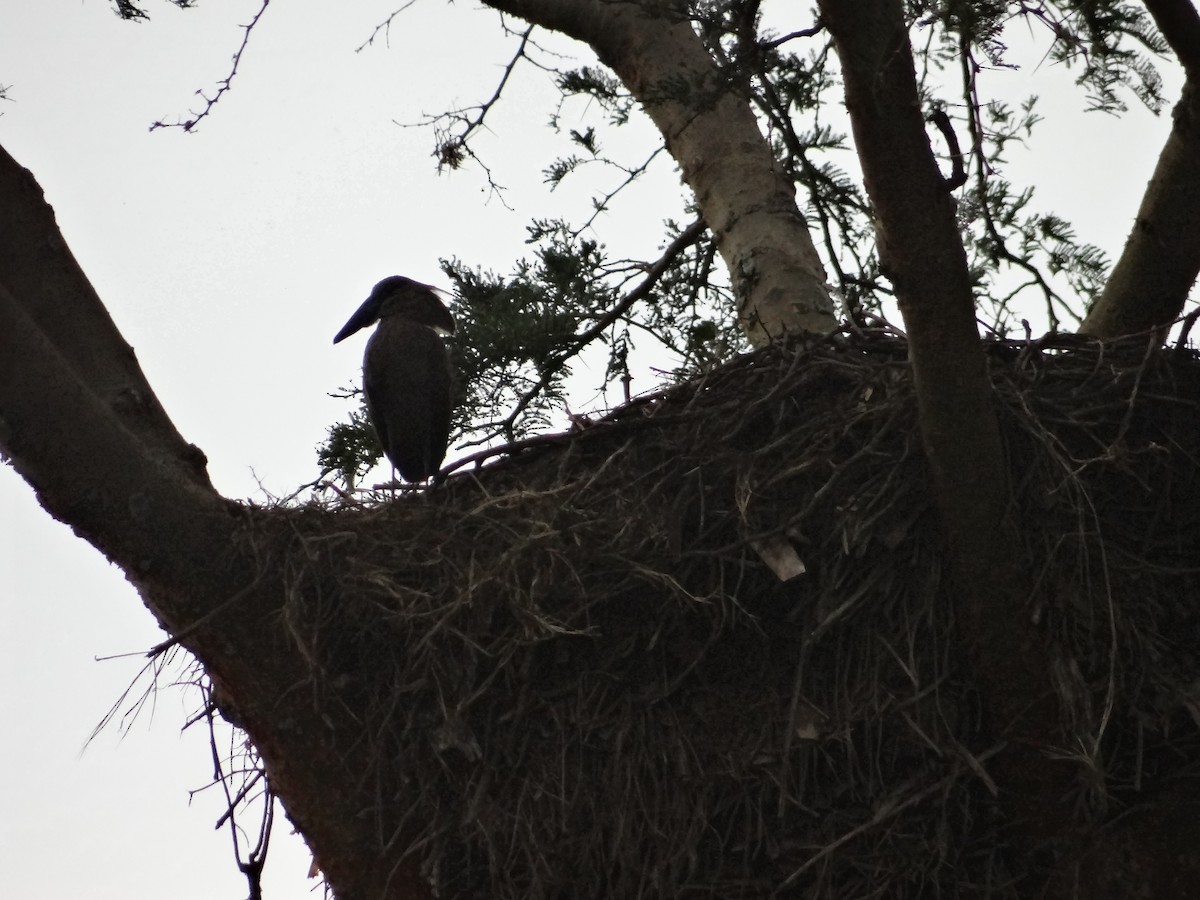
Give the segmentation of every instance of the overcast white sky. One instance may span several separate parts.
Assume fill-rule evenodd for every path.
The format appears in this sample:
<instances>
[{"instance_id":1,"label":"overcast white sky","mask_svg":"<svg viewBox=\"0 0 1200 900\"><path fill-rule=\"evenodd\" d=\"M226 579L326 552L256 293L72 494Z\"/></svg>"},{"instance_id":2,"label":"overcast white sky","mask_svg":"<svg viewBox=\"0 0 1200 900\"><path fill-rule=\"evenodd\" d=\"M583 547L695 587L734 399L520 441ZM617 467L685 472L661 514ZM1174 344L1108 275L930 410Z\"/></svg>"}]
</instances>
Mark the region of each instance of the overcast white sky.
<instances>
[{"instance_id":1,"label":"overcast white sky","mask_svg":"<svg viewBox=\"0 0 1200 900\"><path fill-rule=\"evenodd\" d=\"M395 7L390 1L338 5L295 2L272 4L253 36L233 88L195 135L146 130L153 119L173 120L198 104L192 93L222 77L259 0L209 2L190 12L152 3L150 24L120 23L105 0L0 0L0 77L12 101L0 104L0 143L34 174L56 210L62 231L183 435L207 453L214 482L226 495L262 499L259 481L278 496L316 475L314 447L346 407L325 394L357 379L362 341L331 346L332 336L380 277L398 272L440 285L438 258L452 255L505 272L524 251L525 223L583 200L544 192L540 171L568 142L543 129L556 96L544 74L528 67L517 76L485 142L512 209L492 200L479 174L435 175L430 132L396 127L429 112L487 97L507 55L492 12L427 0L397 18L388 47L352 52ZM120 572L40 509L30 489L8 468L0 468L0 880L11 897L241 898L246 889L229 856L227 835L212 828L223 808L214 793L189 801L188 791L206 784L211 768L203 733L178 731L195 698L169 690L123 740L111 729L83 751L87 736L143 664L137 657L97 663L95 658L142 651L163 637ZM1067 77L1047 67L1018 74L999 73L1016 97L1039 85L1045 98L1036 178L1044 205L1076 218L1081 236L1117 254L1169 122L1137 110L1125 121L1065 114L1075 103L1060 87ZM667 165L617 231L603 224L598 237L631 253L645 234L641 258L651 258L659 220L679 213L677 182ZM308 858L282 822L265 881L271 898L306 896Z\"/></svg>"}]
</instances>

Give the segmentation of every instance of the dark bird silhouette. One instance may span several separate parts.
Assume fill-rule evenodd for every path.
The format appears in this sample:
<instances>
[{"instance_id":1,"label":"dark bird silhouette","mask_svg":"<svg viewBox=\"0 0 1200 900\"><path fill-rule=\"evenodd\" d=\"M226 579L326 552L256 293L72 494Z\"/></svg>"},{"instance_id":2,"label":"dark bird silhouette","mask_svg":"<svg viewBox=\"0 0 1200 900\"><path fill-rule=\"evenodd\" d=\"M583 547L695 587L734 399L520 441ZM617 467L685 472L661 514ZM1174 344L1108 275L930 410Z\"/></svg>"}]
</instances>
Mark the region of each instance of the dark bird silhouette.
<instances>
[{"instance_id":1,"label":"dark bird silhouette","mask_svg":"<svg viewBox=\"0 0 1200 900\"><path fill-rule=\"evenodd\" d=\"M387 457L407 482L418 482L437 473L447 448L452 410L451 393L452 376L449 356L439 332L452 334L456 328L452 316L432 287L401 276L391 276L379 282L366 300L333 339L335 344L362 328L380 322L364 349L363 388L369 417Z\"/></svg>"}]
</instances>

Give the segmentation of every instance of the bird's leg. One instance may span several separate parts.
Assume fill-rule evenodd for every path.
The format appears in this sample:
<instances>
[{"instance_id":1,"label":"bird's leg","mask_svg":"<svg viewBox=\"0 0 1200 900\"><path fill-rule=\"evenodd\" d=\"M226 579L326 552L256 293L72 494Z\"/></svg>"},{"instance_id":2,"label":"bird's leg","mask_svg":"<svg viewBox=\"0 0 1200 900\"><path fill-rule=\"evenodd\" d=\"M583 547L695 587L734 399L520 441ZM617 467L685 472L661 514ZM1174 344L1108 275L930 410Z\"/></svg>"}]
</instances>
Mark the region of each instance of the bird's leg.
<instances>
[{"instance_id":1,"label":"bird's leg","mask_svg":"<svg viewBox=\"0 0 1200 900\"><path fill-rule=\"evenodd\" d=\"M440 469L436 471L429 477L427 485L427 490L431 491L437 488L445 482L446 478Z\"/></svg>"}]
</instances>

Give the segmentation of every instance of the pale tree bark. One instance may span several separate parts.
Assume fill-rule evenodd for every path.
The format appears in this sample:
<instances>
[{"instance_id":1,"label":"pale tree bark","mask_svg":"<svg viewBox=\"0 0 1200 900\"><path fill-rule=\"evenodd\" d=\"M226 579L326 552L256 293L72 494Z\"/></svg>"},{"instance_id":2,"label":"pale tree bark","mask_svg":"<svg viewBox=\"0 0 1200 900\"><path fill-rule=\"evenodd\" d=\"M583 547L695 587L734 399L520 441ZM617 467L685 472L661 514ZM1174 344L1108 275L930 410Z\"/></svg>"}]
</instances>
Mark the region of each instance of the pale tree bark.
<instances>
[{"instance_id":1,"label":"pale tree bark","mask_svg":"<svg viewBox=\"0 0 1200 900\"><path fill-rule=\"evenodd\" d=\"M284 626L283 605L289 589L276 552L304 531L303 519L281 511L256 512L221 498L208 481L202 453L182 439L153 395L135 359L72 256L32 175L0 148L0 446L18 472L34 487L42 506L122 568L164 628L197 658L224 698L223 712L246 729L266 764L271 785L312 847L316 858L340 898L428 898L428 883L401 857L406 841L384 850L379 836L396 823L363 813L361 712L343 699L318 706L303 688L312 678Z\"/></svg>"},{"instance_id":2,"label":"pale tree bark","mask_svg":"<svg viewBox=\"0 0 1200 900\"><path fill-rule=\"evenodd\" d=\"M743 329L758 346L785 331L827 333L837 325L824 270L805 221L796 204L794 187L781 171L759 129L746 96L721 71L678 6L669 2L613 2L609 0L484 0L491 7L589 44L603 63L612 68L658 127L716 241L733 281Z\"/></svg>"},{"instance_id":3,"label":"pale tree bark","mask_svg":"<svg viewBox=\"0 0 1200 900\"><path fill-rule=\"evenodd\" d=\"M1145 192L1128 240L1105 286L1081 325L1081 332L1101 338L1115 338L1165 326L1179 316L1200 271L1200 16L1191 0L1146 0L1145 5L1185 70L1185 81L1181 96L1172 113L1172 127Z\"/></svg>"},{"instance_id":4,"label":"pale tree bark","mask_svg":"<svg viewBox=\"0 0 1200 900\"><path fill-rule=\"evenodd\" d=\"M1045 650L1026 607L1031 582L1019 563L1023 555L1009 508L1010 483L986 361L979 338L969 274L951 197L932 153L919 100L913 58L900 0L819 0L820 16L832 35L843 72L847 107L868 193L875 212L881 269L892 280L908 334L910 360L917 391L921 431L947 543L958 619L976 676L985 694L992 729L1012 740L1011 749L1000 759L995 775L1023 832L1039 843L1069 830L1069 809L1060 800L1070 780L1062 765L1050 765L1037 748L1055 744L1060 728Z\"/></svg>"}]
</instances>

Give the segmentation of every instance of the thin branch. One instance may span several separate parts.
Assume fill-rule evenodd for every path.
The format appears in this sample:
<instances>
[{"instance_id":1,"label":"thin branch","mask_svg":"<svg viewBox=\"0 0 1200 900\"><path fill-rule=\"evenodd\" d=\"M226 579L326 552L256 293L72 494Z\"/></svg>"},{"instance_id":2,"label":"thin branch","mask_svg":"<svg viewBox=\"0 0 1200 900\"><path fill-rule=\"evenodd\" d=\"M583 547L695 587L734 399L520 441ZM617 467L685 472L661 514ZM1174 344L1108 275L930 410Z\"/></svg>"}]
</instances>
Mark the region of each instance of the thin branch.
<instances>
[{"instance_id":1,"label":"thin branch","mask_svg":"<svg viewBox=\"0 0 1200 900\"><path fill-rule=\"evenodd\" d=\"M788 154L789 176L808 190L809 205L820 227L828 264L836 273L838 289L844 296L852 280L842 264L836 241L849 253L860 272L866 268L858 247L859 237L855 235L853 224L836 205L827 202L819 188L823 183L834 193L841 189L808 155L812 147L804 143L795 129L793 114L769 77L761 48L770 44L759 44L751 38L744 38L741 46L750 48L750 52L741 52L737 61L723 57L725 64L731 66L744 66L752 77L751 84L757 82L759 89L751 91L751 101L779 136ZM851 194L843 200L847 206L869 217L871 211ZM817 25L796 35L807 36L823 31L823 26ZM821 54L827 55L831 45L827 43ZM720 43L713 44L714 53L720 51ZM870 286L869 290L878 291L878 286Z\"/></svg>"},{"instance_id":2,"label":"thin branch","mask_svg":"<svg viewBox=\"0 0 1200 900\"><path fill-rule=\"evenodd\" d=\"M523 59L528 59L527 50L535 26L531 25L521 33L520 42L513 56L504 67L501 77L491 97L480 104L425 117L420 123L402 124L402 127L419 127L434 126L436 145L433 155L437 158L439 171L445 168L458 169L467 157L476 161L483 169L494 192L499 193L502 189L491 176L491 172L468 146L468 139L477 131L483 128L488 114L498 102L518 63Z\"/></svg>"},{"instance_id":3,"label":"thin branch","mask_svg":"<svg viewBox=\"0 0 1200 900\"><path fill-rule=\"evenodd\" d=\"M1181 353L1187 349L1187 343L1191 330L1200 316L1200 306L1179 320L1182 324L1175 346L1176 353Z\"/></svg>"},{"instance_id":4,"label":"thin branch","mask_svg":"<svg viewBox=\"0 0 1200 900\"><path fill-rule=\"evenodd\" d=\"M521 59L526 57L526 49L535 26L531 25L522 32L520 42L516 51L510 60L505 66L501 77L491 98L476 107L478 114L474 120L469 122L466 129L460 136L461 141L465 142L472 132L482 127L485 117L494 105L500 100L502 93L517 65Z\"/></svg>"},{"instance_id":5,"label":"thin branch","mask_svg":"<svg viewBox=\"0 0 1200 900\"><path fill-rule=\"evenodd\" d=\"M231 795L226 791L228 802L226 812L221 815L215 823L214 828L219 829L234 818L237 805L244 801L255 787L265 776L265 770L259 769L253 771L250 776L243 784L236 793ZM236 774L230 771L226 777Z\"/></svg>"},{"instance_id":6,"label":"thin branch","mask_svg":"<svg viewBox=\"0 0 1200 900\"><path fill-rule=\"evenodd\" d=\"M206 703L204 716L208 729L211 758L214 768L213 784L220 785L226 801L226 810L214 825L218 831L228 823L235 861L239 871L247 880L250 900L262 900L262 872L265 865L273 825L274 795L268 783L264 783L261 798L264 806L255 843L244 858L237 816L239 807L246 809L252 791L261 782L265 782L266 773L261 763L250 769L227 769L217 744L215 704L209 686L201 686ZM236 792L231 791L231 780L240 773L243 782ZM233 761L232 750L229 759Z\"/></svg>"},{"instance_id":7,"label":"thin branch","mask_svg":"<svg viewBox=\"0 0 1200 900\"><path fill-rule=\"evenodd\" d=\"M1070 305L1054 289L1037 266L1025 258L1010 251L993 217L987 201L987 181L992 169L984 148L983 126L980 114L981 107L978 94L977 74L980 68L972 52L968 35L964 31L960 35L959 52L964 100L967 110L967 123L971 144L971 153L976 161L976 179L979 198L979 207L985 228L993 243L997 260L1002 260L1027 272L1041 290L1045 299L1048 319L1052 331L1057 331L1060 320L1055 309L1056 302L1070 313Z\"/></svg>"},{"instance_id":8,"label":"thin branch","mask_svg":"<svg viewBox=\"0 0 1200 900\"><path fill-rule=\"evenodd\" d=\"M795 31L774 40L761 42L759 46L764 49L774 49L786 43L796 39L811 37L816 35L824 30L824 25L819 21L809 28Z\"/></svg>"},{"instance_id":9,"label":"thin branch","mask_svg":"<svg viewBox=\"0 0 1200 900\"><path fill-rule=\"evenodd\" d=\"M262 5L249 24L240 26L244 32L242 42L232 59L232 65L228 75L218 83L217 92L211 97L206 96L202 90L197 90L197 94L205 100L205 108L188 120L171 123L166 123L160 120L154 122L150 127L150 131L165 128L178 127L189 133L193 131L203 119L208 116L224 94L230 90L232 80L236 76L242 56L247 46L251 33L270 4L271 0L262 0Z\"/></svg>"},{"instance_id":10,"label":"thin branch","mask_svg":"<svg viewBox=\"0 0 1200 900\"><path fill-rule=\"evenodd\" d=\"M956 768L948 774L918 790L913 790L916 786L915 781L907 783L880 802L869 817L812 855L778 886L776 893L791 886L803 874L817 864L828 858L844 845L899 815L909 808L945 791L959 779L963 777L963 771ZM1004 749L1003 745L995 745L972 759L974 769Z\"/></svg>"},{"instance_id":11,"label":"thin branch","mask_svg":"<svg viewBox=\"0 0 1200 900\"><path fill-rule=\"evenodd\" d=\"M380 32L383 32L385 43L390 47L390 28L392 23L395 18L415 4L418 0L409 0L404 5L394 11L382 22L376 25L367 39L355 49L355 53L360 53L369 46L373 45Z\"/></svg>"},{"instance_id":12,"label":"thin branch","mask_svg":"<svg viewBox=\"0 0 1200 900\"><path fill-rule=\"evenodd\" d=\"M126 734L143 709L150 703L152 717L160 679L176 656L168 646L162 652L150 654L150 658L138 672L97 724L85 742L85 748L100 735L102 731L120 715L121 721L119 733ZM146 675L150 675L150 682L135 699L133 691ZM102 657L97 660L101 661L128 656L143 656L141 652L134 654L122 654L111 657Z\"/></svg>"},{"instance_id":13,"label":"thin branch","mask_svg":"<svg viewBox=\"0 0 1200 900\"><path fill-rule=\"evenodd\" d=\"M626 176L624 180L600 199L593 198L593 213L581 226L571 232L571 237L577 237L590 227L598 216L607 210L610 203L613 199L646 171L654 160L666 149L665 144L660 143L652 153L640 164L632 168L626 168L614 162L607 161L621 170Z\"/></svg>"},{"instance_id":14,"label":"thin branch","mask_svg":"<svg viewBox=\"0 0 1200 900\"><path fill-rule=\"evenodd\" d=\"M509 433L520 415L550 383L558 372L585 347L600 336L638 302L648 295L680 253L698 241L707 227L702 219L697 219L677 236L653 265L649 267L645 278L610 310L602 316L589 328L575 337L567 347L560 350L543 366L539 380L520 397L516 405L498 429Z\"/></svg>"}]
</instances>

